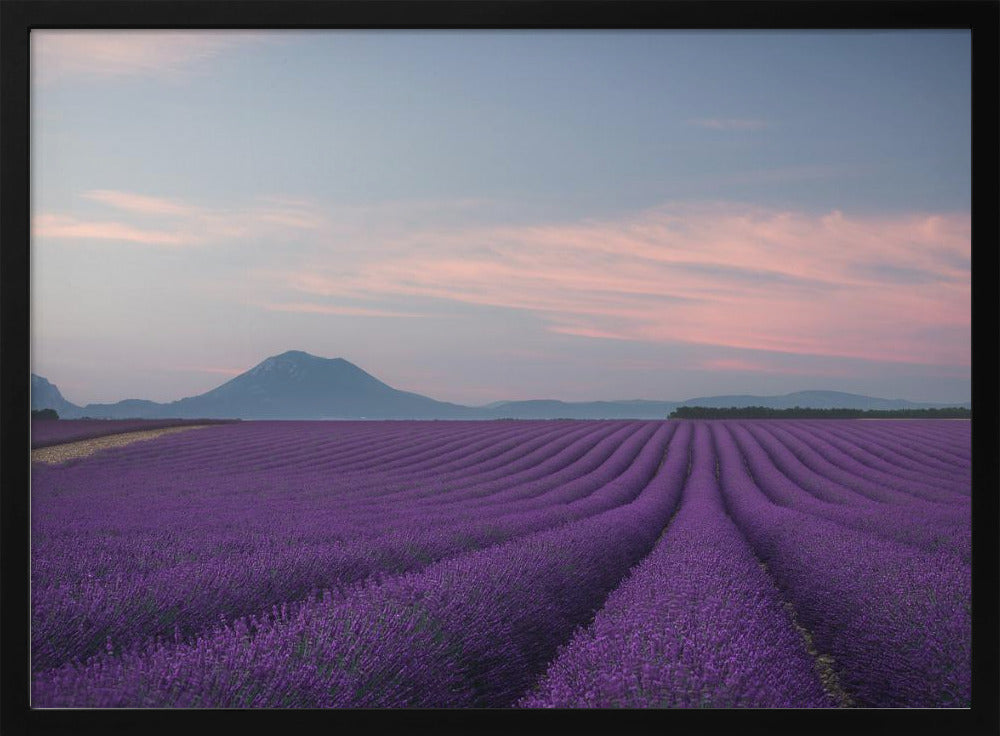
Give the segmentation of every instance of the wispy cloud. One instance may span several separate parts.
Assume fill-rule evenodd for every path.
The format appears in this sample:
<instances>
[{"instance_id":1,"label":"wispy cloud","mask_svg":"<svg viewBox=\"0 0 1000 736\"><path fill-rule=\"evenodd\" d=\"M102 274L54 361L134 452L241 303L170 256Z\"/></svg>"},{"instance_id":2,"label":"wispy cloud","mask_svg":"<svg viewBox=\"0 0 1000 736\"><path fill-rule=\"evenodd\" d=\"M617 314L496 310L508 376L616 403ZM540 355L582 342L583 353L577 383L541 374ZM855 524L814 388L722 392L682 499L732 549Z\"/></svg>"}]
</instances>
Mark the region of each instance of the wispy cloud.
<instances>
[{"instance_id":1,"label":"wispy cloud","mask_svg":"<svg viewBox=\"0 0 1000 736\"><path fill-rule=\"evenodd\" d=\"M768 123L759 119L737 118L702 118L689 120L687 124L697 127L715 130L760 130L768 127Z\"/></svg>"},{"instance_id":2,"label":"wispy cloud","mask_svg":"<svg viewBox=\"0 0 1000 736\"><path fill-rule=\"evenodd\" d=\"M594 338L659 342L681 342L808 355L850 357L881 361L935 364L968 364L970 273L962 264L970 251L970 225L968 215L915 213L905 216L855 218L836 211L821 216L718 203L665 207L618 221L592 221L535 227L487 227L416 232L381 241L377 233L368 234L368 252L382 254L362 261L340 260L335 271L319 262L283 275L287 287L302 293L336 299L417 297L529 311L539 316L552 332ZM916 289L879 264L899 264L911 283L918 273L927 283ZM929 327L941 328L938 340L925 339Z\"/></svg>"},{"instance_id":3,"label":"wispy cloud","mask_svg":"<svg viewBox=\"0 0 1000 736\"><path fill-rule=\"evenodd\" d=\"M462 314L456 305L516 310L533 315L549 332L585 338L702 345L784 353L930 365L969 365L971 223L967 213L925 213L857 217L834 211L819 215L724 202L676 203L612 220L588 220L527 226L463 224L465 208L444 203L404 203L357 209L277 196L256 199L243 206L213 209L147 193L94 190L86 198L121 217L88 220L46 212L35 218L33 234L41 238L100 239L149 245L209 247L221 243L259 243L232 265L231 289L254 289L257 308L272 312L390 318ZM776 364L766 361L752 369L767 373ZM705 369L728 369L721 363Z\"/></svg>"},{"instance_id":4,"label":"wispy cloud","mask_svg":"<svg viewBox=\"0 0 1000 736\"><path fill-rule=\"evenodd\" d=\"M182 216L196 214L197 208L172 200L158 197L154 197L133 193L109 190L95 190L83 193L85 198L106 204L119 209L146 214Z\"/></svg>"},{"instance_id":5,"label":"wispy cloud","mask_svg":"<svg viewBox=\"0 0 1000 736\"><path fill-rule=\"evenodd\" d=\"M222 53L246 44L259 42L265 37L259 33L237 31L80 30L33 30L31 34L32 72L36 81L44 83L70 79L108 79L141 76L152 76L178 79Z\"/></svg>"},{"instance_id":6,"label":"wispy cloud","mask_svg":"<svg viewBox=\"0 0 1000 736\"><path fill-rule=\"evenodd\" d=\"M114 241L150 245L164 245L173 246L182 245L192 242L184 234L158 230L145 229L114 221L85 221L69 216L43 214L32 218L32 237L39 238L74 239Z\"/></svg>"},{"instance_id":7,"label":"wispy cloud","mask_svg":"<svg viewBox=\"0 0 1000 736\"><path fill-rule=\"evenodd\" d=\"M261 198L242 207L230 209L197 206L181 200L131 192L101 189L84 192L81 197L118 212L120 217L132 218L130 222L109 221L50 212L40 213L33 218L32 233L34 237L66 240L87 239L169 246L184 245L210 245L237 239L278 237L289 230L308 231L320 230L327 225L327 216L310 203Z\"/></svg>"}]
</instances>

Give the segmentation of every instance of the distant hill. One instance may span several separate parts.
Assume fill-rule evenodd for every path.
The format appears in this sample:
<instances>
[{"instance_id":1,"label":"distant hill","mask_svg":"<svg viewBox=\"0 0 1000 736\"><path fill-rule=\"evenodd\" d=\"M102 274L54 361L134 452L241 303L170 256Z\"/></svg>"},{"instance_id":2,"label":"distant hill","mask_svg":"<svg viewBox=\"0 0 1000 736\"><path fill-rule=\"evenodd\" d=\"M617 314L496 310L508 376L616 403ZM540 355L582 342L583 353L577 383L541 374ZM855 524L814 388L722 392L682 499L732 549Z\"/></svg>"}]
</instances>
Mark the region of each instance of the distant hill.
<instances>
[{"instance_id":1,"label":"distant hill","mask_svg":"<svg viewBox=\"0 0 1000 736\"><path fill-rule=\"evenodd\" d=\"M716 408L760 406L777 409L785 409L797 407L822 409L837 408L886 410L903 409L958 407L971 408L971 404L967 402L958 404L921 403L898 399L887 399L834 391L813 390L797 392L775 396L763 396L741 395L701 397L679 402L685 406L700 406Z\"/></svg>"},{"instance_id":2,"label":"distant hill","mask_svg":"<svg viewBox=\"0 0 1000 736\"><path fill-rule=\"evenodd\" d=\"M91 404L78 409L75 415L97 418L167 418L308 419L449 419L470 418L476 412L468 407L437 401L417 394L394 389L346 360L321 358L299 351L290 351L268 358L246 372L208 392L169 403L129 400L111 404Z\"/></svg>"},{"instance_id":3,"label":"distant hill","mask_svg":"<svg viewBox=\"0 0 1000 736\"><path fill-rule=\"evenodd\" d=\"M448 419L465 418L469 413L468 407L437 401L421 395L392 388L343 358L330 359L317 357L301 351L289 351L265 360L253 368L213 390L195 397L183 399L170 405L170 410L183 417L227 417L249 419L273 419L290 417L308 419L364 418L372 419L414 418L419 419Z\"/></svg>"},{"instance_id":4,"label":"distant hill","mask_svg":"<svg viewBox=\"0 0 1000 736\"><path fill-rule=\"evenodd\" d=\"M538 419L543 418L616 419L621 418L650 419L665 418L679 406L698 406L714 408L761 406L774 409L806 408L823 409L835 408L880 410L957 407L970 408L971 403L950 404L918 403L900 399L887 399L834 391L804 391L775 396L732 395L701 397L680 401L653 401L645 400L578 402L565 402L553 400L539 400L499 402L481 408L498 418Z\"/></svg>"},{"instance_id":5,"label":"distant hill","mask_svg":"<svg viewBox=\"0 0 1000 736\"><path fill-rule=\"evenodd\" d=\"M31 410L54 409L60 417L67 416L79 411L78 407L67 401L61 394L58 388L43 377L31 374Z\"/></svg>"},{"instance_id":6,"label":"distant hill","mask_svg":"<svg viewBox=\"0 0 1000 736\"><path fill-rule=\"evenodd\" d=\"M898 399L884 399L832 391L806 391L777 396L755 396L745 395L702 397L679 402L638 400L616 401L566 402L555 400L505 401L474 407L439 401L418 394L394 389L345 359L317 357L301 351L290 351L268 358L246 372L205 393L165 404L133 398L112 404L90 404L81 408L67 401L53 384L32 373L32 409L54 408L62 418L180 418L259 419L664 419L678 406L729 407L762 406L779 409L794 407L872 409L935 408L954 405L917 403Z\"/></svg>"}]
</instances>

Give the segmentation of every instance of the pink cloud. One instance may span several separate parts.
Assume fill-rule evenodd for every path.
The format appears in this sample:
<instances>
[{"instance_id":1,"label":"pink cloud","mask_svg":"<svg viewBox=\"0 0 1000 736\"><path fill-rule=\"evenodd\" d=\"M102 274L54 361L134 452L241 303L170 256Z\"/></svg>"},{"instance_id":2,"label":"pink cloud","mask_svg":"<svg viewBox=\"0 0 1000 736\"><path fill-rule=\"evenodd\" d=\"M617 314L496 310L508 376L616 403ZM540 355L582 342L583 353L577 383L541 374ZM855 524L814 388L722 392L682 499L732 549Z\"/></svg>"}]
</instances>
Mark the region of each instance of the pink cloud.
<instances>
[{"instance_id":1,"label":"pink cloud","mask_svg":"<svg viewBox=\"0 0 1000 736\"><path fill-rule=\"evenodd\" d=\"M69 217L53 215L40 215L32 219L32 237L38 238L106 240L129 242L150 245L183 245L191 241L182 234L156 230L142 229L118 222L98 221L84 221Z\"/></svg>"},{"instance_id":2,"label":"pink cloud","mask_svg":"<svg viewBox=\"0 0 1000 736\"><path fill-rule=\"evenodd\" d=\"M888 216L852 216L836 211L820 214L776 210L725 202L675 203L615 220L588 220L529 226L451 225L462 206L403 203L397 218L391 208L325 208L314 202L271 197L228 209L210 209L150 195L97 190L87 198L121 210L132 222L85 221L48 213L34 219L34 234L40 237L105 239L164 245L287 241L291 233L305 248L254 251L253 267L244 266L243 279L251 278L264 301L258 306L273 311L356 316L411 317L415 314L376 305L414 298L518 310L533 314L550 332L584 338L696 344L797 354L943 366L970 365L971 228L968 213L916 213ZM152 226L150 217L171 215L172 231ZM419 223L408 218L419 209Z\"/></svg>"},{"instance_id":3,"label":"pink cloud","mask_svg":"<svg viewBox=\"0 0 1000 736\"><path fill-rule=\"evenodd\" d=\"M367 238L368 252L383 256L339 261L336 273L318 262L286 279L287 286L306 293L342 298L416 296L531 311L555 332L593 338L692 343L798 354L938 365L969 364L970 274L966 264L972 248L968 214L915 213L895 216L855 217L836 211L822 215L776 211L728 203L674 204L617 221L589 221L528 227L480 227L418 231L380 242L377 232ZM891 268L926 281L917 287L894 278ZM928 330L944 330L951 337L927 339Z\"/></svg>"},{"instance_id":4,"label":"pink cloud","mask_svg":"<svg viewBox=\"0 0 1000 736\"><path fill-rule=\"evenodd\" d=\"M106 204L119 209L146 214L161 215L191 215L197 212L197 208L172 200L118 191L106 190L96 190L83 193L85 198Z\"/></svg>"},{"instance_id":5,"label":"pink cloud","mask_svg":"<svg viewBox=\"0 0 1000 736\"><path fill-rule=\"evenodd\" d=\"M33 234L37 237L67 239L101 239L160 245L216 244L237 239L270 239L287 236L289 230L316 231L326 228L328 224L327 216L313 205L301 202L282 202L271 200L254 201L243 207L230 209L198 207L173 199L115 190L93 190L82 193L82 197L120 211L133 222L90 220L54 213L41 213L33 219ZM169 231L155 225L162 216L172 217Z\"/></svg>"}]
</instances>

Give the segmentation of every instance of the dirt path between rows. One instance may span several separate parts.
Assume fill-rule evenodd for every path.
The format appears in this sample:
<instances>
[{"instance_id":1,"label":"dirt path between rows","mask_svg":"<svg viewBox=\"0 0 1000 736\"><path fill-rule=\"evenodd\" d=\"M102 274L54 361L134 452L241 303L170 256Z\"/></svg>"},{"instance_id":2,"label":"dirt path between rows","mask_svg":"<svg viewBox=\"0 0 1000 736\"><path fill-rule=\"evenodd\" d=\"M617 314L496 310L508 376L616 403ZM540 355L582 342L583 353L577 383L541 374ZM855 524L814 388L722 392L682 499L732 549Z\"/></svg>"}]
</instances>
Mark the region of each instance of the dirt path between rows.
<instances>
[{"instance_id":1,"label":"dirt path between rows","mask_svg":"<svg viewBox=\"0 0 1000 736\"><path fill-rule=\"evenodd\" d=\"M57 445L31 450L31 462L43 462L53 464L88 456L105 449L124 446L135 442L151 440L164 435L216 425L188 425L130 432L103 436L86 440L73 441Z\"/></svg>"}]
</instances>

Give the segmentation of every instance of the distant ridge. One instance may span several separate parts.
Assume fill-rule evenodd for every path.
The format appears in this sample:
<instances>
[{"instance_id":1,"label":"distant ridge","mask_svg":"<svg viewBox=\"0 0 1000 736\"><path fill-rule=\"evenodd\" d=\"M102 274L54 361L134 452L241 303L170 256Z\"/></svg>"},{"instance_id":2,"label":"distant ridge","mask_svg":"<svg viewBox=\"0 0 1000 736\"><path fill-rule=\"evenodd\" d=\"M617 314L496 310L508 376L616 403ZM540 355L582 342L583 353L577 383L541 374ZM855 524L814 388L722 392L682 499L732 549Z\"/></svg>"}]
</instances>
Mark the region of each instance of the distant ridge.
<instances>
[{"instance_id":1,"label":"distant ridge","mask_svg":"<svg viewBox=\"0 0 1000 736\"><path fill-rule=\"evenodd\" d=\"M902 409L957 407L971 408L971 403L947 404L920 403L897 399L886 399L834 391L803 391L777 396L736 395L702 397L680 401L623 400L619 401L567 402L555 400L503 401L477 407L439 401L418 394L393 388L343 358L321 358L296 349L269 357L242 374L205 393L165 404L133 398L112 404L91 404L81 407L66 400L55 385L33 373L31 377L31 409L54 408L62 418L182 418L263 419L665 419L677 406L700 406L716 408L758 406L779 409L791 408Z\"/></svg>"},{"instance_id":2,"label":"distant ridge","mask_svg":"<svg viewBox=\"0 0 1000 736\"><path fill-rule=\"evenodd\" d=\"M80 407L72 404L64 398L58 388L43 377L31 373L31 400L30 405L32 410L54 409L60 417L67 416L79 411Z\"/></svg>"},{"instance_id":3,"label":"distant ridge","mask_svg":"<svg viewBox=\"0 0 1000 736\"><path fill-rule=\"evenodd\" d=\"M969 402L961 404L921 403L898 399L885 399L836 391L813 390L796 392L775 396L762 396L740 395L702 397L679 402L687 406L703 406L715 408L757 406L779 409L799 407L820 409L837 408L888 410L897 409L936 408L954 407L971 408Z\"/></svg>"}]
</instances>

